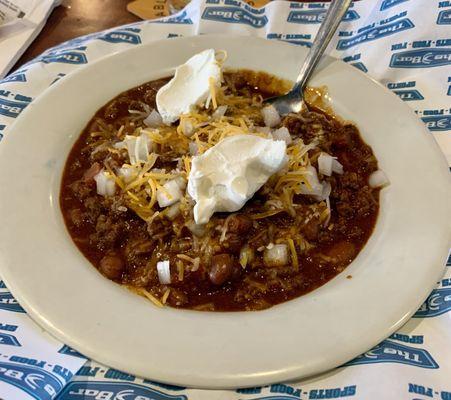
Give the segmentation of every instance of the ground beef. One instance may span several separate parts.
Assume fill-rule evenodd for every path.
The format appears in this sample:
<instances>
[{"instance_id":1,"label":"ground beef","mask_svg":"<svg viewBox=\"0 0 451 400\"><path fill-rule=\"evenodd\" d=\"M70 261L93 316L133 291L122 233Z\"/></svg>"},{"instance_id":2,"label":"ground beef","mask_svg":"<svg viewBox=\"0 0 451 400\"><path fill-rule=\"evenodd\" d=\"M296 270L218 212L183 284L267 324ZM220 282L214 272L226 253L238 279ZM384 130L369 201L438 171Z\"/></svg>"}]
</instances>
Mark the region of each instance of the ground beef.
<instances>
[{"instance_id":1,"label":"ground beef","mask_svg":"<svg viewBox=\"0 0 451 400\"><path fill-rule=\"evenodd\" d=\"M103 148L101 138L111 143L133 132L143 124L142 119L130 114L129 110L145 111L154 107L156 91L168 80L163 79L144 84L121 94L99 110L87 126L69 155L62 182L60 202L67 227L74 241L83 253L105 277L138 290L145 289L158 299L168 293L167 302L170 306L204 310L260 310L307 293L331 279L351 262L365 244L374 227L378 211L379 191L368 187L368 176L377 169L377 161L368 145L363 142L356 127L314 108L297 115L288 115L282 119L282 125L287 127L293 140L300 139L306 144L316 142L318 147L310 152L311 164L317 167L317 158L321 150L335 156L344 168L344 174L320 178L330 183L332 189L330 197L331 217L326 223L320 216L326 205L319 206L318 200L302 195L295 195L296 209L263 218L255 218L268 204L271 196L263 187L239 212L231 214L216 213L205 227L192 227L192 210L185 210L172 218L155 218L145 222L130 207L129 198L118 190L114 196L106 198L97 195L94 177L101 169L118 170L126 160L124 152ZM230 92L248 96L272 96L278 92L261 89L274 87L274 78L266 74L246 71L235 73L225 73L225 80ZM297 268L291 260L291 253L285 264L277 267L265 265L263 254L274 244L285 243L290 238L297 249ZM180 156L166 152L158 157L155 167L169 171L180 166ZM159 260L170 261L171 285L160 284L156 265ZM253 121L258 126L264 122L258 114Z\"/></svg>"}]
</instances>

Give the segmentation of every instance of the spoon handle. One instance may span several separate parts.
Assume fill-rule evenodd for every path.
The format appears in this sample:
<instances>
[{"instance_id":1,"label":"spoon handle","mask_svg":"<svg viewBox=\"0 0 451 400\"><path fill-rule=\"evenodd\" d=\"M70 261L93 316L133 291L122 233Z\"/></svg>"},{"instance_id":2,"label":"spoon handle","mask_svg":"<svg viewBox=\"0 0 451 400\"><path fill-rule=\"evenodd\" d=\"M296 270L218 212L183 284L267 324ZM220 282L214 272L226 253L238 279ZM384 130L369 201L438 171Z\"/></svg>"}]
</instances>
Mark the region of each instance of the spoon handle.
<instances>
[{"instance_id":1,"label":"spoon handle","mask_svg":"<svg viewBox=\"0 0 451 400\"><path fill-rule=\"evenodd\" d=\"M334 0L330 5L326 15L320 27L309 52L307 56L296 80L296 86L292 89L302 96L303 91L312 73L333 36L338 26L346 12L352 0Z\"/></svg>"}]
</instances>

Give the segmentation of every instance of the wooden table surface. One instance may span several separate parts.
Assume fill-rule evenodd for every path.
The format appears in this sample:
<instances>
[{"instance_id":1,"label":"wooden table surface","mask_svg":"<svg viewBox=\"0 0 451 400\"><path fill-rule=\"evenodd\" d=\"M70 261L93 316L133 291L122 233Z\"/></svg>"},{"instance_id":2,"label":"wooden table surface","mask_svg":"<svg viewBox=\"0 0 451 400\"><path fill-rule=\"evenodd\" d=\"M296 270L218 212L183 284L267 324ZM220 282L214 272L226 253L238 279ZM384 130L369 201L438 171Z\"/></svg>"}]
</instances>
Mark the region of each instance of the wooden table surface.
<instances>
[{"instance_id":1,"label":"wooden table surface","mask_svg":"<svg viewBox=\"0 0 451 400\"><path fill-rule=\"evenodd\" d=\"M139 18L126 10L126 5L132 0L64 0L61 5L55 8L48 19L46 24L41 32L15 65L13 70L19 67L37 56L47 49L70 39L80 36L140 20Z\"/></svg>"},{"instance_id":2,"label":"wooden table surface","mask_svg":"<svg viewBox=\"0 0 451 400\"><path fill-rule=\"evenodd\" d=\"M138 17L127 11L126 6L131 0L63 0L62 4L54 9L42 31L28 48L13 68L11 72L40 54L47 49L70 39L80 36L140 20ZM315 1L313 0L302 0L305 1Z\"/></svg>"}]
</instances>

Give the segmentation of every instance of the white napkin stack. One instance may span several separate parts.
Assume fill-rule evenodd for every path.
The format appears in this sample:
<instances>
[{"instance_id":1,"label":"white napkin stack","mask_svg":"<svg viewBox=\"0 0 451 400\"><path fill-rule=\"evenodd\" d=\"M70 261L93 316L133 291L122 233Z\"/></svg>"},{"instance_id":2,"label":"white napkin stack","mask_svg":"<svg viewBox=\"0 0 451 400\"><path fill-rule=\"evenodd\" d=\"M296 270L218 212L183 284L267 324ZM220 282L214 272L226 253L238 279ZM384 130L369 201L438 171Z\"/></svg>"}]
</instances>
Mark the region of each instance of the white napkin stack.
<instances>
[{"instance_id":1,"label":"white napkin stack","mask_svg":"<svg viewBox=\"0 0 451 400\"><path fill-rule=\"evenodd\" d=\"M39 33L45 24L47 19L54 7L60 4L60 0L0 0L0 79L4 77ZM17 15L13 10L19 9L21 14ZM6 17L5 13L9 13L9 18ZM3 21L2 15L4 15L6 21Z\"/></svg>"}]
</instances>

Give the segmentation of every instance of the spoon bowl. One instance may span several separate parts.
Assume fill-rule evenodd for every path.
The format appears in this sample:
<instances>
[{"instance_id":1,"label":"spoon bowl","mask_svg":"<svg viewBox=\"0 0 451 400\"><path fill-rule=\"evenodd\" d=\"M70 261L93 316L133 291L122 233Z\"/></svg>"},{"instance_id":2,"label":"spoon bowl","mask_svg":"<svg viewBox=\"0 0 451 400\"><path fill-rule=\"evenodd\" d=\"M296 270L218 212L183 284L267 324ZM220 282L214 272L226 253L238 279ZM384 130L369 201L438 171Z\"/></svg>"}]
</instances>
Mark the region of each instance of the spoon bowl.
<instances>
[{"instance_id":1,"label":"spoon bowl","mask_svg":"<svg viewBox=\"0 0 451 400\"><path fill-rule=\"evenodd\" d=\"M327 13L320 27L309 52L303 64L294 86L289 92L283 95L270 98L264 102L269 106L273 106L280 115L285 115L291 113L298 113L304 109L308 108L304 100L303 92L311 76L334 34L338 26L345 14L352 0L334 0L331 4Z\"/></svg>"}]
</instances>

